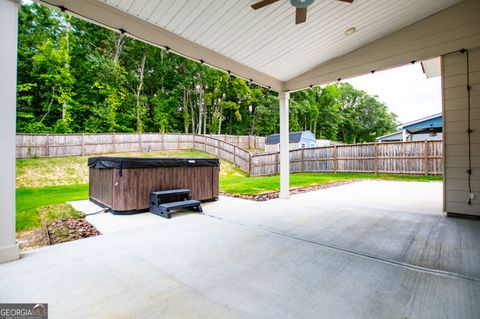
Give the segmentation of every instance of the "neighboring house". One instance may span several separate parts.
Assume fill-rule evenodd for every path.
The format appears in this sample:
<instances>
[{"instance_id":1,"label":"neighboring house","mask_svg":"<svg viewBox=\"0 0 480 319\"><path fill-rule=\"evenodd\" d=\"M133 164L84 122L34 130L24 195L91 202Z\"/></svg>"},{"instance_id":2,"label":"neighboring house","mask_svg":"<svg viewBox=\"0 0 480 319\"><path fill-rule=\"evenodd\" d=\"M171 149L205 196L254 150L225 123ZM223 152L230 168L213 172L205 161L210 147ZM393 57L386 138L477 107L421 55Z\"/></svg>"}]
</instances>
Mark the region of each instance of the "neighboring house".
<instances>
[{"instance_id":1,"label":"neighboring house","mask_svg":"<svg viewBox=\"0 0 480 319\"><path fill-rule=\"evenodd\" d=\"M383 136L376 138L377 142L411 141L438 140L442 140L443 136L442 113L434 114L434 115L406 123L398 127L399 131Z\"/></svg>"},{"instance_id":2,"label":"neighboring house","mask_svg":"<svg viewBox=\"0 0 480 319\"><path fill-rule=\"evenodd\" d=\"M316 141L315 137L313 133L309 131L305 131L301 132L293 132L289 133L289 149L310 148L316 146ZM272 134L267 137L265 143L265 152L275 152L279 151L280 145L280 134Z\"/></svg>"},{"instance_id":3,"label":"neighboring house","mask_svg":"<svg viewBox=\"0 0 480 319\"><path fill-rule=\"evenodd\" d=\"M403 131L399 131L386 135L378 137L376 139L377 142L396 142L403 141Z\"/></svg>"}]
</instances>

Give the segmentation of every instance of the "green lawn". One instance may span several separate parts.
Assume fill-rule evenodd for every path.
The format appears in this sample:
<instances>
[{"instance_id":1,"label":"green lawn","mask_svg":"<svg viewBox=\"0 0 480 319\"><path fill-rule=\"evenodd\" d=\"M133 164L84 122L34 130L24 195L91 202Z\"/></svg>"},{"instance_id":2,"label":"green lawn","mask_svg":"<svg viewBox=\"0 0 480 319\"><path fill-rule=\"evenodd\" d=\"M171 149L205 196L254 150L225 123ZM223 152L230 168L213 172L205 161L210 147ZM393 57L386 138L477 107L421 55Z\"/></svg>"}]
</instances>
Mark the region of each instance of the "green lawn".
<instances>
[{"instance_id":1,"label":"green lawn","mask_svg":"<svg viewBox=\"0 0 480 319\"><path fill-rule=\"evenodd\" d=\"M16 219L16 227L17 231L39 227L40 225L40 220L36 210L47 205L52 205L77 200L88 199L88 184L78 184L76 185L48 186L44 187L25 187L17 188L16 193L16 208L17 212Z\"/></svg>"},{"instance_id":2,"label":"green lawn","mask_svg":"<svg viewBox=\"0 0 480 319\"><path fill-rule=\"evenodd\" d=\"M16 166L16 187L37 187L82 184L88 183L88 170L87 163L89 156L72 156L70 157L38 158L32 159L18 159ZM214 157L211 155L200 151L192 150L180 150L178 151L150 152L146 153L128 153L106 154L106 156L154 157ZM234 165L221 163L226 167Z\"/></svg>"},{"instance_id":3,"label":"green lawn","mask_svg":"<svg viewBox=\"0 0 480 319\"><path fill-rule=\"evenodd\" d=\"M411 181L441 181L443 177L433 176L394 175L351 173L300 173L290 175L290 187L294 187L311 186L333 182L350 180L355 179L373 179ZM220 178L220 191L235 194L257 194L272 191L279 191L280 176L276 176L269 176L252 178L250 177L239 177L233 178L226 176Z\"/></svg>"},{"instance_id":4,"label":"green lawn","mask_svg":"<svg viewBox=\"0 0 480 319\"><path fill-rule=\"evenodd\" d=\"M64 203L68 201L88 199L88 170L86 165L87 157L66 157L60 158L17 160L17 231L39 227L40 221L38 210L47 205L52 205ZM272 176L252 178L231 163L221 160L220 183L220 191L235 194L255 194L279 190L279 176ZM412 181L441 181L442 177L401 175L382 175L350 173L307 173L303 174L292 174L290 178L291 187L311 186L325 183L355 179L374 179ZM156 156L175 157L212 157L211 155L198 151L180 151L143 153L128 153L123 155L150 157Z\"/></svg>"}]
</instances>

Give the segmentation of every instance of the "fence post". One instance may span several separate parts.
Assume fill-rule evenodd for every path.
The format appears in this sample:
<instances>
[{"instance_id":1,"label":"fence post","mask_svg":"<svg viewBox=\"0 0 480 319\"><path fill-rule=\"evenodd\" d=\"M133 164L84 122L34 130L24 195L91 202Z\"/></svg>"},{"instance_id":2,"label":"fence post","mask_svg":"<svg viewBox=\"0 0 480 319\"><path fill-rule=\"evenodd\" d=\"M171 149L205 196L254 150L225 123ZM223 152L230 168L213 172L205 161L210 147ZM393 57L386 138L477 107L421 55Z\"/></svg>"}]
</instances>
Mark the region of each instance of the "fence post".
<instances>
[{"instance_id":1,"label":"fence post","mask_svg":"<svg viewBox=\"0 0 480 319\"><path fill-rule=\"evenodd\" d=\"M114 132L113 131L112 142L113 153L116 153L116 133Z\"/></svg>"},{"instance_id":2,"label":"fence post","mask_svg":"<svg viewBox=\"0 0 480 319\"><path fill-rule=\"evenodd\" d=\"M424 166L425 176L429 175L428 174L428 140L425 140L424 147Z\"/></svg>"},{"instance_id":3,"label":"fence post","mask_svg":"<svg viewBox=\"0 0 480 319\"><path fill-rule=\"evenodd\" d=\"M180 150L180 135L181 134L177 133L177 150Z\"/></svg>"},{"instance_id":4,"label":"fence post","mask_svg":"<svg viewBox=\"0 0 480 319\"><path fill-rule=\"evenodd\" d=\"M142 152L142 136L140 132L136 133L138 134L139 144L139 152Z\"/></svg>"},{"instance_id":5,"label":"fence post","mask_svg":"<svg viewBox=\"0 0 480 319\"><path fill-rule=\"evenodd\" d=\"M233 151L233 163L236 164L236 147L234 144Z\"/></svg>"},{"instance_id":6,"label":"fence post","mask_svg":"<svg viewBox=\"0 0 480 319\"><path fill-rule=\"evenodd\" d=\"M337 173L337 147L335 144L333 147L333 172L336 173Z\"/></svg>"},{"instance_id":7,"label":"fence post","mask_svg":"<svg viewBox=\"0 0 480 319\"><path fill-rule=\"evenodd\" d=\"M220 156L220 140L216 139L217 156Z\"/></svg>"},{"instance_id":8,"label":"fence post","mask_svg":"<svg viewBox=\"0 0 480 319\"><path fill-rule=\"evenodd\" d=\"M377 144L375 141L374 146L374 174L378 174L378 155Z\"/></svg>"},{"instance_id":9,"label":"fence post","mask_svg":"<svg viewBox=\"0 0 480 319\"><path fill-rule=\"evenodd\" d=\"M45 156L48 157L49 157L49 134L46 135L45 151Z\"/></svg>"},{"instance_id":10,"label":"fence post","mask_svg":"<svg viewBox=\"0 0 480 319\"><path fill-rule=\"evenodd\" d=\"M279 152L276 153L275 168L275 174L278 174L279 168Z\"/></svg>"},{"instance_id":11,"label":"fence post","mask_svg":"<svg viewBox=\"0 0 480 319\"><path fill-rule=\"evenodd\" d=\"M85 136L83 132L82 134L81 145L81 156L84 156L85 154L84 150L85 144L84 140Z\"/></svg>"},{"instance_id":12,"label":"fence post","mask_svg":"<svg viewBox=\"0 0 480 319\"><path fill-rule=\"evenodd\" d=\"M304 152L305 148L303 147L302 146L301 153L301 172L304 172Z\"/></svg>"},{"instance_id":13,"label":"fence post","mask_svg":"<svg viewBox=\"0 0 480 319\"><path fill-rule=\"evenodd\" d=\"M248 172L251 177L252 174L252 153L249 152L249 159Z\"/></svg>"}]
</instances>

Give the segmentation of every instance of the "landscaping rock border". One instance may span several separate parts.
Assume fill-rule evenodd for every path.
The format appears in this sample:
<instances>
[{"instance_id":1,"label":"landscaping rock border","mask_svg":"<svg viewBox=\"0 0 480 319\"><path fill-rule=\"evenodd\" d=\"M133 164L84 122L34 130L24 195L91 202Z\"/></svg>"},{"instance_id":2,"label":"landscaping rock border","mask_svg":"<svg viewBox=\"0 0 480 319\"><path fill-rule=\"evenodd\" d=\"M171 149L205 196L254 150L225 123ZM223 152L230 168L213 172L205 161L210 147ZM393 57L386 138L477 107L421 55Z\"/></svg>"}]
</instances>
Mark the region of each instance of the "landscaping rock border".
<instances>
[{"instance_id":1,"label":"landscaping rock border","mask_svg":"<svg viewBox=\"0 0 480 319\"><path fill-rule=\"evenodd\" d=\"M345 181L341 181L328 183L317 185L310 186L291 189L290 194L297 194L314 191L322 189L325 189L333 187L341 186L357 182L359 180L349 180ZM221 195L239 198L256 201L266 201L280 197L279 196L279 191L269 192L259 194L251 195L234 194L221 192Z\"/></svg>"},{"instance_id":2,"label":"landscaping rock border","mask_svg":"<svg viewBox=\"0 0 480 319\"><path fill-rule=\"evenodd\" d=\"M49 239L51 245L86 238L96 236L101 234L95 227L88 222L87 222L84 217L81 218L75 218L59 219L47 226L47 230Z\"/></svg>"}]
</instances>

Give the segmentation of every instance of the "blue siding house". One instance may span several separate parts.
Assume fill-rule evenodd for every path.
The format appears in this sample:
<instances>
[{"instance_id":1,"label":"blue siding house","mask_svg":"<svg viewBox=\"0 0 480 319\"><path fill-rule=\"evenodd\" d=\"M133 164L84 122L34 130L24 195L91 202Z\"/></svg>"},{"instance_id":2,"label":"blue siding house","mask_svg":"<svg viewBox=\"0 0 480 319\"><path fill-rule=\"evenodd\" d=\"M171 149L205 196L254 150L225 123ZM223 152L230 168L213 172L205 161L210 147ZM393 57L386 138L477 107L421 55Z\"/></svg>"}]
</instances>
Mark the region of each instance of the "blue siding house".
<instances>
[{"instance_id":1,"label":"blue siding house","mask_svg":"<svg viewBox=\"0 0 480 319\"><path fill-rule=\"evenodd\" d=\"M379 142L410 141L437 140L441 140L443 136L443 127L442 114L440 113L431 116L410 122L404 124L398 127L399 131L394 133L382 136L375 139Z\"/></svg>"},{"instance_id":2,"label":"blue siding house","mask_svg":"<svg viewBox=\"0 0 480 319\"><path fill-rule=\"evenodd\" d=\"M309 131L304 131L300 132L293 132L289 133L289 149L310 148L316 146L316 139L313 133ZM272 134L267 137L265 143L265 152L274 152L279 151L280 143L280 134Z\"/></svg>"}]
</instances>

